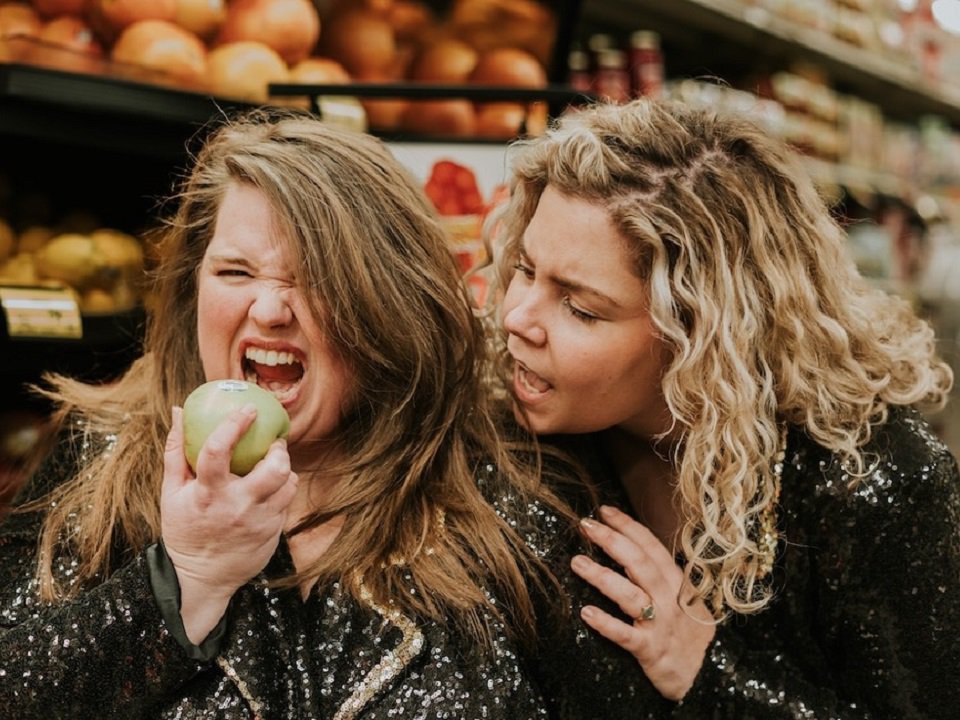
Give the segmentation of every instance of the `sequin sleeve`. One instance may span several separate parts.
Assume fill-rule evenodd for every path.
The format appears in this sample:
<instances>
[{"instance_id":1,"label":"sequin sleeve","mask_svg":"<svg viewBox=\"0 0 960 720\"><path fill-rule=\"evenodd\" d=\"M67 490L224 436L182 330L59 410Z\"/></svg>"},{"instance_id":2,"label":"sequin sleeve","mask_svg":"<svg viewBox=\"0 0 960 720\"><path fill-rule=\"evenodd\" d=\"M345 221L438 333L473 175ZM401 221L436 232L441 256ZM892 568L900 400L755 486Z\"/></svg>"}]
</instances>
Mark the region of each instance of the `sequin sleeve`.
<instances>
[{"instance_id":1,"label":"sequin sleeve","mask_svg":"<svg viewBox=\"0 0 960 720\"><path fill-rule=\"evenodd\" d=\"M791 455L789 477L785 470L782 521L787 539L777 560L778 594L769 609L754 617L736 619L720 630L694 687L674 712L677 718L895 718L899 720L956 718L960 707L960 501L960 480L955 459L914 412L897 410L867 450L878 463L852 492L838 462L806 440Z\"/></svg>"},{"instance_id":2,"label":"sequin sleeve","mask_svg":"<svg viewBox=\"0 0 960 720\"><path fill-rule=\"evenodd\" d=\"M34 577L37 536L41 519L38 513L9 515L0 526L0 717L28 720L32 718L140 718L149 714L148 709L196 675L202 666L187 657L165 627L153 595L143 553L74 601L51 606L38 603ZM56 559L56 572L69 579L73 565L68 557ZM63 459L45 463L46 470L62 466Z\"/></svg>"},{"instance_id":3,"label":"sequin sleeve","mask_svg":"<svg viewBox=\"0 0 960 720\"><path fill-rule=\"evenodd\" d=\"M665 709L671 706L657 692L628 652L601 637L580 620L579 611L584 605L591 604L616 613L608 600L573 574L569 564L573 555L587 551L576 527L541 502L531 502L525 506L518 506L516 497L509 492L495 493L496 481L490 465L484 488L496 509L520 534L531 549L541 558L556 580L556 593L535 594L538 622L538 651L531 656L531 668L549 709L549 717L558 720L627 720L664 717ZM548 582L545 586L549 592L553 586Z\"/></svg>"},{"instance_id":4,"label":"sequin sleeve","mask_svg":"<svg viewBox=\"0 0 960 720\"><path fill-rule=\"evenodd\" d=\"M544 613L540 633L543 648L536 670L548 700L556 709L556 717L570 719L619 718L636 720L666 717L674 704L663 698L650 682L632 655L599 635L580 620L579 611L585 605L594 605L614 614L620 613L611 603L570 571L569 562L574 553L586 551L578 542L558 543L548 560L563 589L561 596L566 612L555 620L548 611Z\"/></svg>"}]
</instances>

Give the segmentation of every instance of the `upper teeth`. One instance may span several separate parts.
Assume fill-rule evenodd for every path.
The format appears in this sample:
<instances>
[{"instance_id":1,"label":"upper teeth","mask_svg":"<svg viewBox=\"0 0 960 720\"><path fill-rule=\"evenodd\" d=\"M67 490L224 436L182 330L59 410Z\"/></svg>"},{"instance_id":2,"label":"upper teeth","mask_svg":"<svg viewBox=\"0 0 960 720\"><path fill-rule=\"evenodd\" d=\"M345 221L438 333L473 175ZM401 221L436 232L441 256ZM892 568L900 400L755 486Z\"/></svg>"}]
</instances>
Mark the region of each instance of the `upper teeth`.
<instances>
[{"instance_id":1,"label":"upper teeth","mask_svg":"<svg viewBox=\"0 0 960 720\"><path fill-rule=\"evenodd\" d=\"M282 351L266 350L253 347L248 347L245 352L245 358L259 364L274 366L281 364L291 364L298 362L293 353Z\"/></svg>"}]
</instances>

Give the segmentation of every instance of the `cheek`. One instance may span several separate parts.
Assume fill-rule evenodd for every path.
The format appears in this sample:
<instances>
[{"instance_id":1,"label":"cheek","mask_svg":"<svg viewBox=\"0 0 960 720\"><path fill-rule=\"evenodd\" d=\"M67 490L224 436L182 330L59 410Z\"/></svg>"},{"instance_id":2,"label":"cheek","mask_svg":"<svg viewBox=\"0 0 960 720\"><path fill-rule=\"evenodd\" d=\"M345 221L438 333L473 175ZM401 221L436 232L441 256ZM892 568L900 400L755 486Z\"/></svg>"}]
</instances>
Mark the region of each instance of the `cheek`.
<instances>
[{"instance_id":1,"label":"cheek","mask_svg":"<svg viewBox=\"0 0 960 720\"><path fill-rule=\"evenodd\" d=\"M567 346L570 350L562 354L567 376L579 385L591 387L596 392L615 402L630 401L640 395L650 395L651 384L659 381L659 363L652 348L635 340L629 341L606 341L593 337L586 341L582 338L572 339Z\"/></svg>"},{"instance_id":2,"label":"cheek","mask_svg":"<svg viewBox=\"0 0 960 720\"><path fill-rule=\"evenodd\" d=\"M241 302L228 291L213 284L201 282L198 288L197 305L197 324L198 346L204 371L207 377L225 377L229 370L225 364L232 334L238 325L239 317L243 312Z\"/></svg>"},{"instance_id":3,"label":"cheek","mask_svg":"<svg viewBox=\"0 0 960 720\"><path fill-rule=\"evenodd\" d=\"M664 369L664 360L662 346L657 342L648 342L642 353L636 356L622 367L621 371L624 379L624 387L631 388L627 394L635 402L646 406L659 405L662 398L662 377Z\"/></svg>"},{"instance_id":4,"label":"cheek","mask_svg":"<svg viewBox=\"0 0 960 720\"><path fill-rule=\"evenodd\" d=\"M201 344L207 339L209 341L211 335L215 335L231 313L231 305L223 295L207 284L202 284L198 290L197 307L197 328Z\"/></svg>"},{"instance_id":5,"label":"cheek","mask_svg":"<svg viewBox=\"0 0 960 720\"><path fill-rule=\"evenodd\" d=\"M320 361L325 369L314 380L313 390L309 395L313 398L303 409L307 413L301 413L303 425L299 427L297 440L323 439L337 430L353 405L357 394L353 375L341 364L331 359ZM297 425L296 415L293 424Z\"/></svg>"},{"instance_id":6,"label":"cheek","mask_svg":"<svg viewBox=\"0 0 960 720\"><path fill-rule=\"evenodd\" d=\"M210 308L210 303L204 301L202 293L198 298L197 325L198 347L201 363L207 380L224 375L215 364L215 348L221 343L216 335L216 326L212 321L213 315Z\"/></svg>"}]
</instances>

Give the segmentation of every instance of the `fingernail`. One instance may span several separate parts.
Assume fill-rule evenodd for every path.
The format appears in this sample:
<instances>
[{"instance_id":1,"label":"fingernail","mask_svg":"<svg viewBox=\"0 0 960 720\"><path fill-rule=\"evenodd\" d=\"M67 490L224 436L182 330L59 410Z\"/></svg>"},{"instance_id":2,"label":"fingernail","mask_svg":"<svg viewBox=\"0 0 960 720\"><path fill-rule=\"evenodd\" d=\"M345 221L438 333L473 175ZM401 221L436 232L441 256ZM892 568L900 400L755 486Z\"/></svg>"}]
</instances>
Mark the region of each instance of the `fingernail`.
<instances>
[{"instance_id":1,"label":"fingernail","mask_svg":"<svg viewBox=\"0 0 960 720\"><path fill-rule=\"evenodd\" d=\"M182 407L174 405L171 409L171 418L174 425L182 414Z\"/></svg>"},{"instance_id":2,"label":"fingernail","mask_svg":"<svg viewBox=\"0 0 960 720\"><path fill-rule=\"evenodd\" d=\"M592 619L596 617L596 609L591 606L584 606L581 610L581 617L587 620Z\"/></svg>"},{"instance_id":3,"label":"fingernail","mask_svg":"<svg viewBox=\"0 0 960 720\"><path fill-rule=\"evenodd\" d=\"M575 555L571 560L571 567L576 571L586 571L589 567L589 562L585 556L581 555Z\"/></svg>"},{"instance_id":4,"label":"fingernail","mask_svg":"<svg viewBox=\"0 0 960 720\"><path fill-rule=\"evenodd\" d=\"M617 510L611 506L601 505L599 509L599 513L602 517L607 518L612 518L616 516Z\"/></svg>"},{"instance_id":5,"label":"fingernail","mask_svg":"<svg viewBox=\"0 0 960 720\"><path fill-rule=\"evenodd\" d=\"M585 517L580 520L581 525L588 531L592 531L598 527L598 523L591 519Z\"/></svg>"},{"instance_id":6,"label":"fingernail","mask_svg":"<svg viewBox=\"0 0 960 720\"><path fill-rule=\"evenodd\" d=\"M241 412L245 415L254 415L257 413L257 409L256 405L252 403L248 403L241 408Z\"/></svg>"}]
</instances>

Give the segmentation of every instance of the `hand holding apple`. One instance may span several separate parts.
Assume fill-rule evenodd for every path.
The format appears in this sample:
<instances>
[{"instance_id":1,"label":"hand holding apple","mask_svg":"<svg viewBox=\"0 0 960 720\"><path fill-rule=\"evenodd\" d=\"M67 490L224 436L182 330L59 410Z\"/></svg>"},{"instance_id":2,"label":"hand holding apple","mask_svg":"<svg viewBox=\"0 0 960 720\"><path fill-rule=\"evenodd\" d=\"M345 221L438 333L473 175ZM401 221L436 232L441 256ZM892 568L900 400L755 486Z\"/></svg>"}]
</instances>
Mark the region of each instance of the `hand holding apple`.
<instances>
[{"instance_id":1,"label":"hand holding apple","mask_svg":"<svg viewBox=\"0 0 960 720\"><path fill-rule=\"evenodd\" d=\"M284 442L273 441L264 460L241 478L230 471L231 451L257 420L254 403L246 402L215 426L192 473L185 448L183 410L174 406L164 454L164 474L161 492L161 537L175 569L180 587L181 617L188 637L195 643L201 642L222 616L233 594L265 567L274 552L287 520L289 506L297 494L298 476L292 470Z\"/></svg>"},{"instance_id":2,"label":"hand holding apple","mask_svg":"<svg viewBox=\"0 0 960 720\"><path fill-rule=\"evenodd\" d=\"M289 416L278 400L269 392L252 383L235 380L215 380L199 386L186 398L183 408L184 450L191 468L195 470L200 450L210 433L227 417L245 405L252 404L257 408L257 416L250 428L246 431L234 448L229 470L236 475L246 475L264 457L272 443L279 438L286 438L290 427Z\"/></svg>"}]
</instances>

